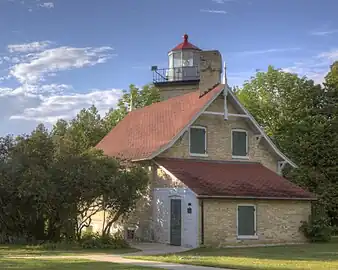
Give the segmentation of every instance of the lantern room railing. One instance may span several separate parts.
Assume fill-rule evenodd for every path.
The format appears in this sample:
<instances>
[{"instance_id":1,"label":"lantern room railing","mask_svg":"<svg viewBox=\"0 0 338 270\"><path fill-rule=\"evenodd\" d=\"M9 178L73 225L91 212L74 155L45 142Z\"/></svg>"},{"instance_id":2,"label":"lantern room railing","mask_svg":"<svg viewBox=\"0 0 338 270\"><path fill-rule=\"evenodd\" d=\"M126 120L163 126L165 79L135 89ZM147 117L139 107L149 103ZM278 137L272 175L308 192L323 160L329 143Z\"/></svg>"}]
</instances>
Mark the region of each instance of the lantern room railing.
<instances>
[{"instance_id":1,"label":"lantern room railing","mask_svg":"<svg viewBox=\"0 0 338 270\"><path fill-rule=\"evenodd\" d=\"M162 83L190 81L196 81L200 79L200 75L198 66L184 66L186 67L181 67L169 68L159 69L156 67L152 67L153 75L153 83L155 84Z\"/></svg>"}]
</instances>

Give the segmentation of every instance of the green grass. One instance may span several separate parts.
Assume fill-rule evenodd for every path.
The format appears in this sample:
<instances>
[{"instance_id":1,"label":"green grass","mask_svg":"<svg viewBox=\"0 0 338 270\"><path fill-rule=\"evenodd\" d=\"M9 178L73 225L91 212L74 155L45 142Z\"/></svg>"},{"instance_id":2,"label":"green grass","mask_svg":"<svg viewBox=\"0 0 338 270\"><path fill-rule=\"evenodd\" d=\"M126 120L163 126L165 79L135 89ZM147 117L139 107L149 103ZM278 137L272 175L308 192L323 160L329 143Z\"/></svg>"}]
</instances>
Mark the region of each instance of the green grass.
<instances>
[{"instance_id":1,"label":"green grass","mask_svg":"<svg viewBox=\"0 0 338 270\"><path fill-rule=\"evenodd\" d=\"M311 244L287 246L263 247L239 248L218 249L204 248L197 249L182 253L163 256L140 256L131 258L146 260L160 261L176 263L206 266L247 270L260 270L264 269L273 270L289 270L300 269L323 270L338 269L338 240L333 242L322 244Z\"/></svg>"},{"instance_id":2,"label":"green grass","mask_svg":"<svg viewBox=\"0 0 338 270\"><path fill-rule=\"evenodd\" d=\"M68 248L61 248L53 250L51 249L46 249L42 246L36 246L14 245L0 245L0 258L4 256L8 257L9 256L43 256L50 255L57 256L55 255L65 256L69 255L71 256L81 254L121 254L135 252L139 250L131 248L115 249L90 249Z\"/></svg>"},{"instance_id":3,"label":"green grass","mask_svg":"<svg viewBox=\"0 0 338 270\"><path fill-rule=\"evenodd\" d=\"M51 260L43 259L44 260L36 259L4 259L0 258L0 269L3 270L57 270L90 270L94 269L97 270L154 270L154 268L149 268L119 264L112 263L106 262L99 262L80 260L63 260L49 259Z\"/></svg>"},{"instance_id":4,"label":"green grass","mask_svg":"<svg viewBox=\"0 0 338 270\"><path fill-rule=\"evenodd\" d=\"M105 262L87 261L83 259L64 259L64 257L59 259L55 256L69 256L91 254L123 254L138 251L135 249L117 249L109 250L105 249L101 250L83 249L72 249L66 250L62 249L56 250L46 250L39 246L0 245L0 269L3 270L58 270L93 270L91 269L100 270L150 270L155 268L149 268ZM23 258L28 256L36 258ZM45 256L54 256L49 258ZM10 258L12 257L21 257L19 258ZM39 258L39 256L44 256L43 257Z\"/></svg>"}]
</instances>

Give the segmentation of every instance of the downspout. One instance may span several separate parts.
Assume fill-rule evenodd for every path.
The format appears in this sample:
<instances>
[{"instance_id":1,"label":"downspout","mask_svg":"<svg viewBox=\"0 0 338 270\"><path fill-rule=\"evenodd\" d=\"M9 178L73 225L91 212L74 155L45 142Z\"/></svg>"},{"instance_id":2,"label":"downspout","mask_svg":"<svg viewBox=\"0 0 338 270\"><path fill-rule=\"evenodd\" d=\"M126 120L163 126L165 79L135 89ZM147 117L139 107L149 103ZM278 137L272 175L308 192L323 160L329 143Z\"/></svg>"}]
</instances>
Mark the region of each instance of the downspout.
<instances>
[{"instance_id":1,"label":"downspout","mask_svg":"<svg viewBox=\"0 0 338 270\"><path fill-rule=\"evenodd\" d=\"M204 203L203 199L200 199L201 215L201 242L200 240L202 246L203 244L204 246Z\"/></svg>"}]
</instances>

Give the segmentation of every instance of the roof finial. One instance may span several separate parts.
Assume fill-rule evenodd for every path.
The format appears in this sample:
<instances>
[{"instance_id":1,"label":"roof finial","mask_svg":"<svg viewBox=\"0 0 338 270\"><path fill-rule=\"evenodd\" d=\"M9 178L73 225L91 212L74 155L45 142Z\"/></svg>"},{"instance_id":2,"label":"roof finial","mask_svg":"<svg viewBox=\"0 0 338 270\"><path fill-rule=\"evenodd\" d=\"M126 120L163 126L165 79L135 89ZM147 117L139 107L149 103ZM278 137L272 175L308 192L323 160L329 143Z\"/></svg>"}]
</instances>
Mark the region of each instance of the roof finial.
<instances>
[{"instance_id":1,"label":"roof finial","mask_svg":"<svg viewBox=\"0 0 338 270\"><path fill-rule=\"evenodd\" d=\"M184 37L184 41L185 43L188 42L188 36L189 38L188 34L184 34L183 39Z\"/></svg>"}]
</instances>

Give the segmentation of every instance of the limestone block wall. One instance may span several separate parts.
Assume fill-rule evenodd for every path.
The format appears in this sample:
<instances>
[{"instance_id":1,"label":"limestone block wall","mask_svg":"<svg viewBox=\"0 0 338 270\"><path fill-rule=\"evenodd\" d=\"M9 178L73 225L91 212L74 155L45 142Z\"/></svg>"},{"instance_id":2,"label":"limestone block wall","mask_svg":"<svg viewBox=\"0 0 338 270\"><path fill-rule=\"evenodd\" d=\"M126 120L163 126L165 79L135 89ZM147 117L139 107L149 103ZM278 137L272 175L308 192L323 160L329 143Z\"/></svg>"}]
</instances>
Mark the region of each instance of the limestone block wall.
<instances>
[{"instance_id":1,"label":"limestone block wall","mask_svg":"<svg viewBox=\"0 0 338 270\"><path fill-rule=\"evenodd\" d=\"M258 142L255 137L255 134L244 119L234 118L229 118L226 122L222 116L214 115L209 115L203 114L197 119L193 125L198 125L207 127L207 157L199 157L191 156L189 152L189 131L186 131L182 136L175 144L160 155L161 157L202 159L211 160L237 160L232 158L231 141L231 135L232 129L245 129L248 133L248 149L249 161L261 162L265 166L273 171L277 172L277 157L264 142Z\"/></svg>"},{"instance_id":2,"label":"limestone block wall","mask_svg":"<svg viewBox=\"0 0 338 270\"><path fill-rule=\"evenodd\" d=\"M218 246L252 244L292 243L303 242L307 240L299 230L302 221L308 220L311 210L311 202L307 201L271 200L238 200L204 199L204 243L208 246ZM251 204L256 205L257 239L241 240L237 238L237 204Z\"/></svg>"},{"instance_id":3,"label":"limestone block wall","mask_svg":"<svg viewBox=\"0 0 338 270\"><path fill-rule=\"evenodd\" d=\"M173 97L180 96L191 92L198 91L199 87L198 82L197 83L187 84L180 84L174 85L176 84L165 85L157 86L157 89L158 87L160 93L160 97L161 101L163 101Z\"/></svg>"}]
</instances>

